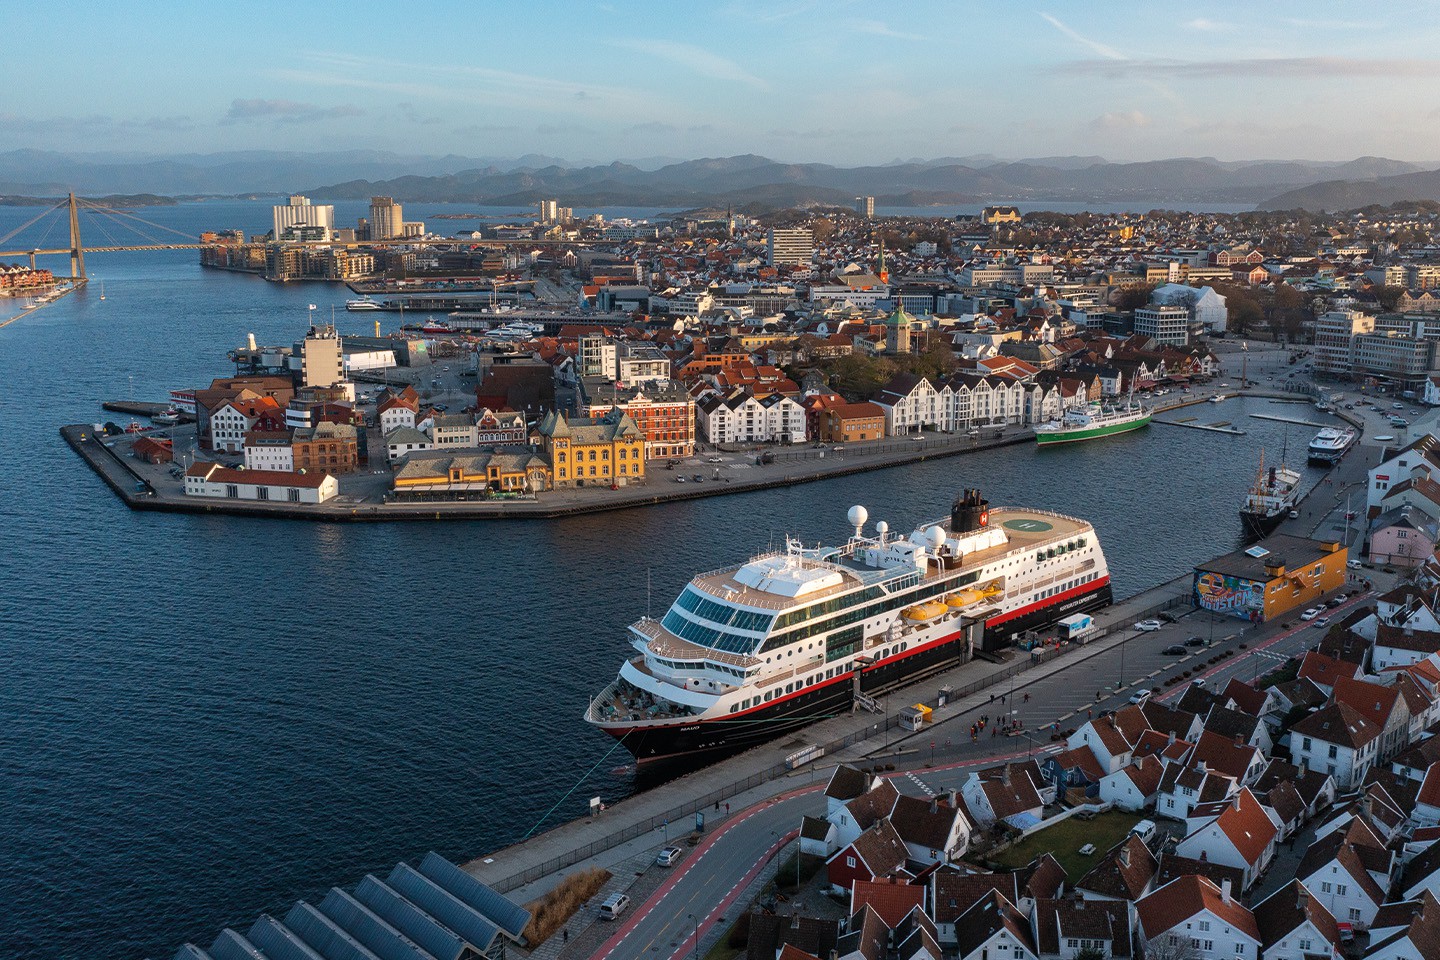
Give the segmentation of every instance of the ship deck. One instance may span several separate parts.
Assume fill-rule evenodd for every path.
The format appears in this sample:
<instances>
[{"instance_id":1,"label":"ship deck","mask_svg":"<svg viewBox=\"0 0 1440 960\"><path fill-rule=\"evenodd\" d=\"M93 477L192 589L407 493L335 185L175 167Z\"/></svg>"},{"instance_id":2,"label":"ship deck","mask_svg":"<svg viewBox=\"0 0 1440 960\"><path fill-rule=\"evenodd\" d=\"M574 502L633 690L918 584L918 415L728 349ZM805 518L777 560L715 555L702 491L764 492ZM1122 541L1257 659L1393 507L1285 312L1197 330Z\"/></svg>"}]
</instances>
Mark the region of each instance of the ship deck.
<instances>
[{"instance_id":1,"label":"ship deck","mask_svg":"<svg viewBox=\"0 0 1440 960\"><path fill-rule=\"evenodd\" d=\"M878 569L865 566L846 557L831 563L807 558L804 563L819 565L840 572L844 578L841 584L807 593L798 598L782 597L744 585L733 579L739 565L697 575L690 583L705 593L741 606L780 611L804 606L867 584L880 583L905 576L907 571L900 567ZM1090 523L1072 517L1037 509L1003 507L989 511L989 524L1000 526L1006 533L1008 543L967 554L959 567L941 571L929 570L926 577L949 576L975 569L1008 554L1067 541L1092 532ZM950 522L947 516L940 524L948 531Z\"/></svg>"}]
</instances>

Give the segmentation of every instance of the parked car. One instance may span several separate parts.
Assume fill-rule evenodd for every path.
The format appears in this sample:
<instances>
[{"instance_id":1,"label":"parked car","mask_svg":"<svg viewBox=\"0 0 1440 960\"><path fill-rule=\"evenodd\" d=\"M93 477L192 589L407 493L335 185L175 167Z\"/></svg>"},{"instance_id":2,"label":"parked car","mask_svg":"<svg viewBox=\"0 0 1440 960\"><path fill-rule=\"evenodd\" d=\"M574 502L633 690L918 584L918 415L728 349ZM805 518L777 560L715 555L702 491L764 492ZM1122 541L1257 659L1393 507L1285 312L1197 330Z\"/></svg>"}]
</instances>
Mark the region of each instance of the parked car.
<instances>
[{"instance_id":1,"label":"parked car","mask_svg":"<svg viewBox=\"0 0 1440 960\"><path fill-rule=\"evenodd\" d=\"M656 865L668 867L673 865L680 859L682 852L682 848L678 846L667 846L659 852L656 858Z\"/></svg>"},{"instance_id":2,"label":"parked car","mask_svg":"<svg viewBox=\"0 0 1440 960\"><path fill-rule=\"evenodd\" d=\"M1198 636L1191 636L1183 643L1187 647L1198 647L1206 645L1206 640L1202 637Z\"/></svg>"},{"instance_id":3,"label":"parked car","mask_svg":"<svg viewBox=\"0 0 1440 960\"><path fill-rule=\"evenodd\" d=\"M1162 654L1170 656L1178 656L1185 655L1187 651L1185 646L1178 644L1172 644L1162 650Z\"/></svg>"},{"instance_id":4,"label":"parked car","mask_svg":"<svg viewBox=\"0 0 1440 960\"><path fill-rule=\"evenodd\" d=\"M1151 696L1151 692L1147 689L1143 689L1138 691L1129 698L1129 702L1133 704L1143 704L1149 700Z\"/></svg>"},{"instance_id":5,"label":"parked car","mask_svg":"<svg viewBox=\"0 0 1440 960\"><path fill-rule=\"evenodd\" d=\"M1326 617L1320 617L1320 618L1313 620L1311 624L1312 628L1321 629L1327 627L1330 622L1330 618Z\"/></svg>"},{"instance_id":6,"label":"parked car","mask_svg":"<svg viewBox=\"0 0 1440 960\"><path fill-rule=\"evenodd\" d=\"M1314 620L1321 612L1321 608L1308 608L1300 616L1300 620L1309 621Z\"/></svg>"},{"instance_id":7,"label":"parked car","mask_svg":"<svg viewBox=\"0 0 1440 960\"><path fill-rule=\"evenodd\" d=\"M1152 820L1146 819L1138 822L1131 828L1131 833L1139 837L1144 842L1148 844L1154 837L1157 831L1157 826Z\"/></svg>"},{"instance_id":8,"label":"parked car","mask_svg":"<svg viewBox=\"0 0 1440 960\"><path fill-rule=\"evenodd\" d=\"M1151 632L1161 630L1163 625L1159 620L1153 619L1145 619L1134 624L1134 628L1143 632Z\"/></svg>"},{"instance_id":9,"label":"parked car","mask_svg":"<svg viewBox=\"0 0 1440 960\"><path fill-rule=\"evenodd\" d=\"M630 898L622 893L615 893L606 898L599 906L599 915L602 919L612 921L617 919L629 906Z\"/></svg>"}]
</instances>

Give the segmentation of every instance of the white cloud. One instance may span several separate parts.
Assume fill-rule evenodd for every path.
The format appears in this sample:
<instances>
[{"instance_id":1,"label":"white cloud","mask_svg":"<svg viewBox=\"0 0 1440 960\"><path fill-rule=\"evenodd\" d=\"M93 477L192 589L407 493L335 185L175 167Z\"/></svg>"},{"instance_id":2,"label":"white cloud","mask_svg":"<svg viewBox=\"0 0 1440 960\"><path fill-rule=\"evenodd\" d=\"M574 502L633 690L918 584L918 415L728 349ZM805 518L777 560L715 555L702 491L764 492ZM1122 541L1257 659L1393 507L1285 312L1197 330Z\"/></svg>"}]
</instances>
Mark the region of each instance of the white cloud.
<instances>
[{"instance_id":1,"label":"white cloud","mask_svg":"<svg viewBox=\"0 0 1440 960\"><path fill-rule=\"evenodd\" d=\"M912 41L923 41L928 39L922 35L895 30L882 21L869 19L852 19L847 21L850 27L859 32L882 37Z\"/></svg>"},{"instance_id":2,"label":"white cloud","mask_svg":"<svg viewBox=\"0 0 1440 960\"><path fill-rule=\"evenodd\" d=\"M1143 112L1136 110L1108 112L1091 121L1088 126L1093 132L1108 133L1115 133L1147 127L1151 125L1152 119Z\"/></svg>"},{"instance_id":3,"label":"white cloud","mask_svg":"<svg viewBox=\"0 0 1440 960\"><path fill-rule=\"evenodd\" d=\"M1060 68L1069 73L1114 77L1123 76L1146 77L1164 75L1197 78L1235 77L1246 78L1304 78L1308 79L1371 78L1415 79L1440 77L1440 60L1351 58L1347 57L1317 56L1313 57L1249 58L1222 60L1137 59L1126 58L1077 61Z\"/></svg>"},{"instance_id":4,"label":"white cloud","mask_svg":"<svg viewBox=\"0 0 1440 960\"><path fill-rule=\"evenodd\" d=\"M338 105L325 108L315 104L282 99L235 99L220 122L225 125L244 121L265 120L275 122L296 123L327 119L350 117L361 115L363 111L352 105Z\"/></svg>"},{"instance_id":5,"label":"white cloud","mask_svg":"<svg viewBox=\"0 0 1440 960\"><path fill-rule=\"evenodd\" d=\"M1231 23L1211 20L1204 18L1195 18L1182 25L1189 30L1205 32L1226 32L1235 29L1235 25Z\"/></svg>"},{"instance_id":6,"label":"white cloud","mask_svg":"<svg viewBox=\"0 0 1440 960\"><path fill-rule=\"evenodd\" d=\"M1042 12L1038 14L1064 35L1086 47L1098 55L1109 60L1124 61L1129 59L1126 55L1113 48L1092 40L1080 34L1055 17L1047 13Z\"/></svg>"},{"instance_id":7,"label":"white cloud","mask_svg":"<svg viewBox=\"0 0 1440 960\"><path fill-rule=\"evenodd\" d=\"M748 72L737 63L701 46L656 38L612 39L611 44L675 64L696 74L714 79L741 83L757 88L763 88L767 86L764 80Z\"/></svg>"}]
</instances>

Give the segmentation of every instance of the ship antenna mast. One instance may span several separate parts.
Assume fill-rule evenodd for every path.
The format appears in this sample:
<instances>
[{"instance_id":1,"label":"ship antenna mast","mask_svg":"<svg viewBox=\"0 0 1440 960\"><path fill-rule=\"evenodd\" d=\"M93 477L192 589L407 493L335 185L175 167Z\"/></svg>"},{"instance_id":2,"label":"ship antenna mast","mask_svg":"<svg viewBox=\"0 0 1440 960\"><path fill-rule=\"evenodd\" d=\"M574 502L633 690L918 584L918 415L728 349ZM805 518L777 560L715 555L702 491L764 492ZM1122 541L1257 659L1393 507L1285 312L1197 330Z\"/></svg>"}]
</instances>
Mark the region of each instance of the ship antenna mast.
<instances>
[{"instance_id":1,"label":"ship antenna mast","mask_svg":"<svg viewBox=\"0 0 1440 960\"><path fill-rule=\"evenodd\" d=\"M651 567L647 566L647 609L646 616L650 620L652 611L651 606Z\"/></svg>"}]
</instances>

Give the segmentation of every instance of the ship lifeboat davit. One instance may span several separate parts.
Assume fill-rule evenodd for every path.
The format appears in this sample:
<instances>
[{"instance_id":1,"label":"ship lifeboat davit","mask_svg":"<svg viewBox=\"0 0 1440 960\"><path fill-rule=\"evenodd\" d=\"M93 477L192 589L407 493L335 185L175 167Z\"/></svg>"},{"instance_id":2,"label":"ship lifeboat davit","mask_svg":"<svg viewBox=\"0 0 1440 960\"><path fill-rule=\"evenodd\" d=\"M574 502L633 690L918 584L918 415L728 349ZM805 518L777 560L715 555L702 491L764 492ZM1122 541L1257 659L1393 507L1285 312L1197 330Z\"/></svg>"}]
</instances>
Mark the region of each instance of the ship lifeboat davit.
<instances>
[{"instance_id":1,"label":"ship lifeboat davit","mask_svg":"<svg viewBox=\"0 0 1440 960\"><path fill-rule=\"evenodd\" d=\"M906 609L902 615L906 620L915 621L925 621L935 619L945 614L949 609L946 603L938 600L921 603Z\"/></svg>"}]
</instances>

